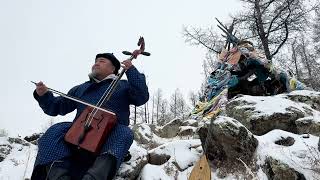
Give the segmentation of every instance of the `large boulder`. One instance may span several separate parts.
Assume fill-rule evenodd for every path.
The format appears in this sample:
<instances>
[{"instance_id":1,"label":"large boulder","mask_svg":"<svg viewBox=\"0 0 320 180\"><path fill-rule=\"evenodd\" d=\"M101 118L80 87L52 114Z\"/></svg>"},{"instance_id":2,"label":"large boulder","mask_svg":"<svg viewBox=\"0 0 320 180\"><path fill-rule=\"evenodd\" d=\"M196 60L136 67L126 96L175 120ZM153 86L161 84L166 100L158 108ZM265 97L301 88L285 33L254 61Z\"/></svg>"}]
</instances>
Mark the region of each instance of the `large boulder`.
<instances>
[{"instance_id":1,"label":"large boulder","mask_svg":"<svg viewBox=\"0 0 320 180\"><path fill-rule=\"evenodd\" d=\"M294 169L290 167L286 164L282 162L271 157L268 157L266 161L266 165L268 168L268 173L269 179L276 180L302 180L306 179L303 174L302 174L298 172Z\"/></svg>"},{"instance_id":2,"label":"large boulder","mask_svg":"<svg viewBox=\"0 0 320 180\"><path fill-rule=\"evenodd\" d=\"M320 179L320 175L319 171L320 163L319 159L320 153L317 149L319 137L312 135L299 135L288 132L281 130L274 130L262 136L257 137L259 141L259 145L256 151L257 158L260 162L258 164L262 165L264 173L266 173L269 178L267 179Z\"/></svg>"},{"instance_id":3,"label":"large boulder","mask_svg":"<svg viewBox=\"0 0 320 180\"><path fill-rule=\"evenodd\" d=\"M200 138L206 136L205 143L202 145L208 158L214 162L219 167L221 162L237 162L240 158L243 162L247 163L251 162L255 150L258 145L258 141L250 131L244 126L236 120L228 117L220 116L208 127L207 131L204 126L198 131L201 133Z\"/></svg>"},{"instance_id":4,"label":"large boulder","mask_svg":"<svg viewBox=\"0 0 320 180\"><path fill-rule=\"evenodd\" d=\"M301 118L295 121L295 123L297 127L298 134L312 134L316 136L320 136L320 119L315 119L313 116L311 116L307 117ZM318 117L320 118L320 116Z\"/></svg>"},{"instance_id":5,"label":"large boulder","mask_svg":"<svg viewBox=\"0 0 320 180\"><path fill-rule=\"evenodd\" d=\"M139 124L133 125L132 129L134 133L134 140L138 142L137 143L142 145L148 148L153 148L159 146L158 142L154 140L157 137L153 132L152 128L148 125L143 123L144 124Z\"/></svg>"},{"instance_id":6,"label":"large boulder","mask_svg":"<svg viewBox=\"0 0 320 180\"><path fill-rule=\"evenodd\" d=\"M158 129L158 131L157 131L159 136L163 138L171 138L177 136L179 132L180 128L181 124L182 126L183 121L181 119L177 118L175 119L174 119Z\"/></svg>"},{"instance_id":7,"label":"large boulder","mask_svg":"<svg viewBox=\"0 0 320 180\"><path fill-rule=\"evenodd\" d=\"M270 97L254 96L256 97L251 96L243 95L229 102L226 106L226 112L228 116L238 120L241 123L253 133L257 135L262 135L274 129L281 129L290 132L294 133L298 133L298 129L295 121L301 118L308 116L313 116L314 110L310 106L300 103L300 104L292 101L288 99L283 95L279 95Z\"/></svg>"}]
</instances>

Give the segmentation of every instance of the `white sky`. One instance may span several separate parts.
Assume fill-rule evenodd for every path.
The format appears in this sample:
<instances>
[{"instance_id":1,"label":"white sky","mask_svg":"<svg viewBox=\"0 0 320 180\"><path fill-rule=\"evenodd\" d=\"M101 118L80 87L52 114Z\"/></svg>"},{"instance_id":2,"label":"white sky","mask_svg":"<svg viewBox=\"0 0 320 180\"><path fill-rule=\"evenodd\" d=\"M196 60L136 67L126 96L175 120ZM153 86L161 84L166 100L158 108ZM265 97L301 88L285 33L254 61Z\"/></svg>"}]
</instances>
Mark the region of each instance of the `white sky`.
<instances>
[{"instance_id":1,"label":"white sky","mask_svg":"<svg viewBox=\"0 0 320 180\"><path fill-rule=\"evenodd\" d=\"M1 100L0 127L8 130L10 134L27 135L40 130L46 124L50 117L44 114L32 96L34 85L30 81L43 81L51 88L64 92L88 79L87 75L90 71L95 55L102 52L113 52L119 59L123 60L128 57L120 53L124 50L133 50L137 48L136 44L140 35L144 36L146 43L146 50L153 54L149 57L141 57L133 62L141 72L146 74L151 94L158 88L162 89L167 100L177 87L186 95L191 91L197 91L203 79L202 70L202 60L205 56L205 49L186 44L182 35L182 29L184 25L205 28L216 24L214 16L223 21L228 20L230 14L242 8L237 0L226 0L222 1L204 0L193 1L189 0L180 1L166 0L159 1L143 0L135 1L125 0L90 0L57 0L53 1L45 0L0 0L0 52L1 63L0 76L2 85L0 90ZM65 118L71 121L73 116Z\"/></svg>"}]
</instances>

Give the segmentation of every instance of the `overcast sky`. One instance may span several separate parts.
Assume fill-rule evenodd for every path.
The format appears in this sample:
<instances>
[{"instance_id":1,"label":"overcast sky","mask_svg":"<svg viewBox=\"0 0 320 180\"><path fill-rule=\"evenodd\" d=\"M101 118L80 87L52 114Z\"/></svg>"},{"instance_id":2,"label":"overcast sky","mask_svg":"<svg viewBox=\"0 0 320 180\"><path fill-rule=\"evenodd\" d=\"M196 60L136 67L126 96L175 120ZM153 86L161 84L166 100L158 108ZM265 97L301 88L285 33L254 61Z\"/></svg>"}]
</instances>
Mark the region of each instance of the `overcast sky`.
<instances>
[{"instance_id":1,"label":"overcast sky","mask_svg":"<svg viewBox=\"0 0 320 180\"><path fill-rule=\"evenodd\" d=\"M140 35L144 36L146 44L146 50L152 54L150 57L139 57L133 64L142 72L146 74L151 94L158 88L162 89L167 100L177 87L186 95L191 91L198 91L203 78L202 69L202 61L205 56L205 49L186 44L182 35L182 26L207 27L216 24L214 17L227 21L231 13L239 10L241 6L237 0L226 0L222 1L204 0L193 1L189 0L178 1L168 0L155 1L149 0L134 1L130 0L50 0L0 0L0 51L1 65L0 76L2 85L0 91L1 99L0 128L8 130L10 135L28 135L42 130L51 117L45 115L33 98L32 93L35 87L30 81L42 81L49 87L66 93L72 87L88 80L88 76L96 54L104 52L113 52L120 60L124 60L127 56L120 54L124 50L131 51L137 48L136 44ZM72 121L74 114L64 117L56 117L60 120Z\"/></svg>"}]
</instances>

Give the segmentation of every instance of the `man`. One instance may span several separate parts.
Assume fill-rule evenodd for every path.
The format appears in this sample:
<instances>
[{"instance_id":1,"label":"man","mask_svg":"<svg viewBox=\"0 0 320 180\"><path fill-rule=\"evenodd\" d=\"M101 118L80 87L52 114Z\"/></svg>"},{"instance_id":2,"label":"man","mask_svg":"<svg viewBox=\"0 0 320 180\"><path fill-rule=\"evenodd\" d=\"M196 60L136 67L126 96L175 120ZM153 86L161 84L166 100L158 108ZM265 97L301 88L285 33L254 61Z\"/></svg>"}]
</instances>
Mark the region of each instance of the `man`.
<instances>
[{"instance_id":1,"label":"man","mask_svg":"<svg viewBox=\"0 0 320 180\"><path fill-rule=\"evenodd\" d=\"M38 152L31 179L68 180L72 179L95 180L101 180L112 179L129 149L133 141L133 134L129 126L129 104L133 104L138 106L147 102L149 98L148 90L146 83L145 76L138 71L132 64L130 60L126 60L122 62L126 71L127 80L120 80L113 94L108 102L103 105L104 108L115 113L117 117L117 122L108 136L102 147L101 152L98 156L92 154L87 151L79 149L64 141L64 136L71 126L72 122L64 122L56 124L50 127L38 141ZM92 104L96 104L107 89L118 72L120 68L120 63L114 55L110 53L96 54L95 62L89 75L90 80L80 85L73 87L67 94ZM60 115L64 115L71 112L76 109L77 112L75 120L87 106L62 97L55 97L42 82L36 84L36 89L33 94L40 106L46 114L53 116Z\"/></svg>"}]
</instances>

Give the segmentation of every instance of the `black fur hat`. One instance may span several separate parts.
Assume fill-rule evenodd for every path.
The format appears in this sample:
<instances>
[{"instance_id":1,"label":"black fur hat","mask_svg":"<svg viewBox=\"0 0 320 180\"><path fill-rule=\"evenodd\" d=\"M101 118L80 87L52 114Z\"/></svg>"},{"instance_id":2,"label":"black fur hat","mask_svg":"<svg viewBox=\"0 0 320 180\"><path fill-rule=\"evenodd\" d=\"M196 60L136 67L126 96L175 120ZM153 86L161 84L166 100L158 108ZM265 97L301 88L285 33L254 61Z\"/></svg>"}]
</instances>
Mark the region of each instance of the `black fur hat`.
<instances>
[{"instance_id":1,"label":"black fur hat","mask_svg":"<svg viewBox=\"0 0 320 180\"><path fill-rule=\"evenodd\" d=\"M100 57L106 58L106 59L110 60L113 65L114 65L115 69L114 74L118 75L116 74L118 74L118 70L120 69L120 63L118 59L112 54L114 53L100 53L102 54L97 54L95 59L99 58Z\"/></svg>"}]
</instances>

